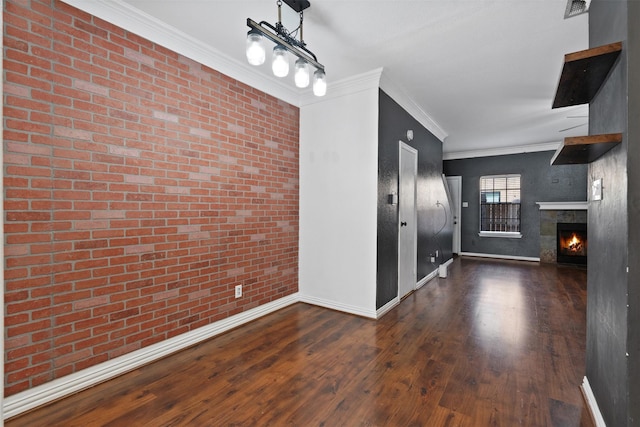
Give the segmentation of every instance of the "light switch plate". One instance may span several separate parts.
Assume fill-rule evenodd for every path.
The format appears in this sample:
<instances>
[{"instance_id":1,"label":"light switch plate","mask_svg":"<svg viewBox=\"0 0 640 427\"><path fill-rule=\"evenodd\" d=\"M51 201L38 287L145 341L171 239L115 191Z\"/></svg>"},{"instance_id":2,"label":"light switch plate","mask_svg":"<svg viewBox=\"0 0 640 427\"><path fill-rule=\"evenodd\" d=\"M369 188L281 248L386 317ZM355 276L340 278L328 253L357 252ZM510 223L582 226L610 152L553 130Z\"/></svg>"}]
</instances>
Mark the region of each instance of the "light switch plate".
<instances>
[{"instance_id":1,"label":"light switch plate","mask_svg":"<svg viewBox=\"0 0 640 427\"><path fill-rule=\"evenodd\" d=\"M602 178L595 180L592 182L592 186L591 190L592 200L597 201L602 200Z\"/></svg>"}]
</instances>

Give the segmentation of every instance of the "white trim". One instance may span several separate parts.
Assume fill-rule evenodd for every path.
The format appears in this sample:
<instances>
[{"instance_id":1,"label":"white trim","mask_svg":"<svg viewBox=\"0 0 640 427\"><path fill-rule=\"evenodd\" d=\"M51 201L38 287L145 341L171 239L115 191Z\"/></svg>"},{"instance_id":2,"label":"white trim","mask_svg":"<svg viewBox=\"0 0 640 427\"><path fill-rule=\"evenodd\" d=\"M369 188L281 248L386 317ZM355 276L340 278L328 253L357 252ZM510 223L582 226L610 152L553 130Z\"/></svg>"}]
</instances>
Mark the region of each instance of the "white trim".
<instances>
[{"instance_id":1,"label":"white trim","mask_svg":"<svg viewBox=\"0 0 640 427\"><path fill-rule=\"evenodd\" d=\"M606 427L606 424L602 415L600 411L594 394L592 390L589 382L586 376L583 378L583 382L581 386L581 390L585 399L588 408L591 415L592 419L597 427Z\"/></svg>"},{"instance_id":2,"label":"white trim","mask_svg":"<svg viewBox=\"0 0 640 427\"><path fill-rule=\"evenodd\" d=\"M274 301L235 315L228 318L177 336L99 364L8 397L4 399L2 419L6 419L51 402L118 376L178 351L194 345L227 331L300 301L299 294L295 293Z\"/></svg>"},{"instance_id":3,"label":"white trim","mask_svg":"<svg viewBox=\"0 0 640 427\"><path fill-rule=\"evenodd\" d=\"M421 288L422 287L427 283L434 278L438 277L439 271L440 270L436 269L420 280L416 285L416 290ZM454 260L453 257L447 261L440 265L442 265L447 267L452 264Z\"/></svg>"},{"instance_id":4,"label":"white trim","mask_svg":"<svg viewBox=\"0 0 640 427\"><path fill-rule=\"evenodd\" d=\"M376 69L335 82L331 82L328 86L327 94L321 97L317 97L310 91L306 91L300 99L299 106L305 106L357 93L368 90L379 88L380 80L383 70L381 67Z\"/></svg>"},{"instance_id":5,"label":"white trim","mask_svg":"<svg viewBox=\"0 0 640 427\"><path fill-rule=\"evenodd\" d=\"M370 310L359 307L341 303L334 301L311 296L305 296L301 294L300 297L300 302L306 303L334 310L369 318L376 320L377 314L375 309Z\"/></svg>"},{"instance_id":6,"label":"white trim","mask_svg":"<svg viewBox=\"0 0 640 427\"><path fill-rule=\"evenodd\" d=\"M269 75L257 72L247 63L238 61L213 48L209 45L120 0L99 1L95 0L61 0L64 2L85 12L104 20L202 64L248 85L299 107L301 92L297 88Z\"/></svg>"},{"instance_id":7,"label":"white trim","mask_svg":"<svg viewBox=\"0 0 640 427\"><path fill-rule=\"evenodd\" d=\"M423 278L419 281L417 282L416 286L416 290L421 288L422 287L427 283L438 275L438 270L436 269Z\"/></svg>"},{"instance_id":8,"label":"white trim","mask_svg":"<svg viewBox=\"0 0 640 427\"><path fill-rule=\"evenodd\" d=\"M410 220L413 230L413 234L411 237L413 240L413 244L411 260L413 261L412 266L412 271L414 278L417 274L417 246L418 238L417 215L417 195L418 157L419 151L401 140L399 140L399 145L398 158L399 162L398 189L399 198L398 203L398 221L397 225L398 269L397 273L398 281L398 286L397 290L398 298L402 299L403 297L416 289L416 284L411 290L401 295L400 282L401 273L403 264L401 258L401 248L403 241L401 227L402 229L402 222L400 216L401 212L400 205L401 207L402 194L400 188L402 184L402 162L406 155L402 152L410 153L411 158L407 157L407 160L413 160L413 176L413 203L412 216Z\"/></svg>"},{"instance_id":9,"label":"white trim","mask_svg":"<svg viewBox=\"0 0 640 427\"><path fill-rule=\"evenodd\" d=\"M244 62L232 58L207 44L120 0L99 1L95 0L61 0L64 2L85 12L104 20L209 67L239 81L298 107L357 92L374 84L376 88L381 88L421 124L443 142L448 134L411 98L385 75L381 67L369 72L330 83L327 94L323 97L315 97L310 88L301 90L273 76L256 72L253 67Z\"/></svg>"},{"instance_id":10,"label":"white trim","mask_svg":"<svg viewBox=\"0 0 640 427\"><path fill-rule=\"evenodd\" d=\"M500 238L507 238L518 239L522 238L522 234L519 232L506 232L486 231L481 231L478 233L479 237Z\"/></svg>"},{"instance_id":11,"label":"white trim","mask_svg":"<svg viewBox=\"0 0 640 427\"><path fill-rule=\"evenodd\" d=\"M588 210L588 201L570 201L568 202L536 202L537 205L539 205L539 210Z\"/></svg>"},{"instance_id":12,"label":"white trim","mask_svg":"<svg viewBox=\"0 0 640 427\"><path fill-rule=\"evenodd\" d=\"M405 91L396 84L383 72L380 81L380 88L422 125L441 141L444 141L448 134L437 124L435 120L424 111L411 97L407 95Z\"/></svg>"},{"instance_id":13,"label":"white trim","mask_svg":"<svg viewBox=\"0 0 640 427\"><path fill-rule=\"evenodd\" d=\"M379 319L392 309L397 306L400 302L400 298L396 297L377 310L376 314L376 318Z\"/></svg>"},{"instance_id":14,"label":"white trim","mask_svg":"<svg viewBox=\"0 0 640 427\"><path fill-rule=\"evenodd\" d=\"M400 303L400 298L396 297L379 309L377 311L378 319ZM438 270L436 269L421 279L416 283L414 291L419 289L427 283L434 278L438 277ZM448 266L453 263L453 258L451 258L442 265Z\"/></svg>"},{"instance_id":15,"label":"white trim","mask_svg":"<svg viewBox=\"0 0 640 427\"><path fill-rule=\"evenodd\" d=\"M462 233L461 229L462 221L462 176L457 175L455 176L447 176L443 174L446 185L447 192L453 213L453 222L452 253L456 254L461 251L461 241ZM452 189L455 189L458 197L456 201L452 196L453 192Z\"/></svg>"},{"instance_id":16,"label":"white trim","mask_svg":"<svg viewBox=\"0 0 640 427\"><path fill-rule=\"evenodd\" d=\"M472 150L453 152L443 152L443 160L450 160L472 158L518 154L534 152L551 151L556 151L562 141L555 142L534 144L518 146L503 147Z\"/></svg>"},{"instance_id":17,"label":"white trim","mask_svg":"<svg viewBox=\"0 0 640 427\"><path fill-rule=\"evenodd\" d=\"M495 259L514 260L523 261L540 262L540 257L527 257L507 255L493 254L489 254L466 252L462 252L459 254L460 256L473 257L490 258Z\"/></svg>"}]
</instances>

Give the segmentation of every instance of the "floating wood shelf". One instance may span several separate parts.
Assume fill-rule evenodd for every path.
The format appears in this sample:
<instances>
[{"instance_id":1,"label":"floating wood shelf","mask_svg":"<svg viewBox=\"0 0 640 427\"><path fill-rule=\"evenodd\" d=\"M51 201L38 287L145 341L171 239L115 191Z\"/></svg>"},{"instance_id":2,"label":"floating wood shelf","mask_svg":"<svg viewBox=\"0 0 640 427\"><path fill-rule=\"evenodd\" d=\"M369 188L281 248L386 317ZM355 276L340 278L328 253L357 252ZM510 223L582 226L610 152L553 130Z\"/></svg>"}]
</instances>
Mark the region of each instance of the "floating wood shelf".
<instances>
[{"instance_id":1,"label":"floating wood shelf","mask_svg":"<svg viewBox=\"0 0 640 427\"><path fill-rule=\"evenodd\" d=\"M622 133L615 133L613 134L608 134L574 137L567 137L551 159L551 165L582 164L590 163L597 159L617 145L622 142Z\"/></svg>"},{"instance_id":2,"label":"floating wood shelf","mask_svg":"<svg viewBox=\"0 0 640 427\"><path fill-rule=\"evenodd\" d=\"M596 94L612 68L622 49L622 42L613 43L565 55L565 60L552 108L557 108L588 103Z\"/></svg>"}]
</instances>

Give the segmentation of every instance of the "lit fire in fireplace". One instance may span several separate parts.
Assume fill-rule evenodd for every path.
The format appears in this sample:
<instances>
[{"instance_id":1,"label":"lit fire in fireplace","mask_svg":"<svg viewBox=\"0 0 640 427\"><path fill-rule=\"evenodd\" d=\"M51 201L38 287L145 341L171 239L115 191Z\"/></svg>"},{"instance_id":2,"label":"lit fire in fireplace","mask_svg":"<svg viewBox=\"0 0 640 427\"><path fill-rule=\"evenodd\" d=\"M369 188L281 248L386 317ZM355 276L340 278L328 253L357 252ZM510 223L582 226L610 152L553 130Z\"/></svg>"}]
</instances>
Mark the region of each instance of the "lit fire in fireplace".
<instances>
[{"instance_id":1,"label":"lit fire in fireplace","mask_svg":"<svg viewBox=\"0 0 640 427\"><path fill-rule=\"evenodd\" d=\"M572 237L567 243L567 249L572 252L581 252L582 250L582 242L574 232L572 236Z\"/></svg>"},{"instance_id":2,"label":"lit fire in fireplace","mask_svg":"<svg viewBox=\"0 0 640 427\"><path fill-rule=\"evenodd\" d=\"M587 224L579 223L563 223L557 222L557 236L556 240L557 246L557 263L586 264L587 260L588 242Z\"/></svg>"},{"instance_id":3,"label":"lit fire in fireplace","mask_svg":"<svg viewBox=\"0 0 640 427\"><path fill-rule=\"evenodd\" d=\"M587 241L585 233L570 231L561 232L558 243L559 243L558 249L560 254L563 254L569 256L586 256L587 248Z\"/></svg>"}]
</instances>

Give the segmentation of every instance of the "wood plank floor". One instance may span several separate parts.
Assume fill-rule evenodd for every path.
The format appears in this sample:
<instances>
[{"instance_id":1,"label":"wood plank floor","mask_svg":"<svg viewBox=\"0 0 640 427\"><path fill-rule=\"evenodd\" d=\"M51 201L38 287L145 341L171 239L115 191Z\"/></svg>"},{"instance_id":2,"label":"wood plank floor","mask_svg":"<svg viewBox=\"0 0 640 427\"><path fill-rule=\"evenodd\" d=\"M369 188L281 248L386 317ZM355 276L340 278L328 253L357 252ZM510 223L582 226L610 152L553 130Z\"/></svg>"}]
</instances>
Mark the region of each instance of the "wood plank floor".
<instances>
[{"instance_id":1,"label":"wood plank floor","mask_svg":"<svg viewBox=\"0 0 640 427\"><path fill-rule=\"evenodd\" d=\"M457 258L449 269L448 279L433 279L377 322L304 304L293 305L223 335L75 395L6 422L6 427L31 426L491 426L593 426L579 389L585 371L585 343L586 269L533 263Z\"/></svg>"}]
</instances>

